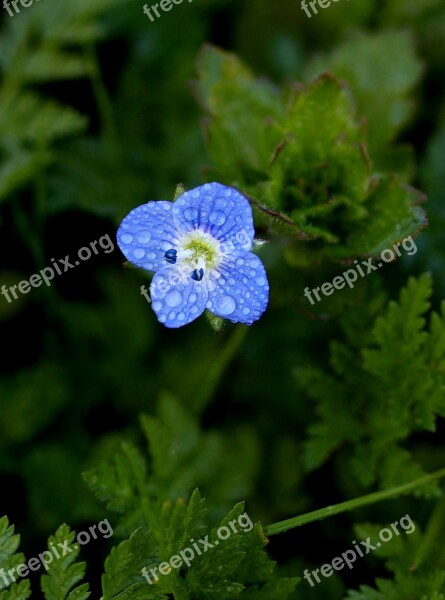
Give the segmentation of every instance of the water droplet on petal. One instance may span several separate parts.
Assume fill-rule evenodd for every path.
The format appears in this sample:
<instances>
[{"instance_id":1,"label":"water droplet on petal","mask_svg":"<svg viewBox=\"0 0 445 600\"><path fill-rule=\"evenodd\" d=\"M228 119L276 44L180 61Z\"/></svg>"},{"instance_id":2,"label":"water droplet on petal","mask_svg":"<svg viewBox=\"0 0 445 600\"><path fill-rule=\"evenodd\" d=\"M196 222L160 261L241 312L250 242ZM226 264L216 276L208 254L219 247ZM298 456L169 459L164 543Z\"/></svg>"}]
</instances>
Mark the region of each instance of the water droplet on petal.
<instances>
[{"instance_id":1,"label":"water droplet on petal","mask_svg":"<svg viewBox=\"0 0 445 600\"><path fill-rule=\"evenodd\" d=\"M178 306L181 302L182 300L182 296L179 291L175 290L171 290L167 295L165 299L166 304L170 307L174 307Z\"/></svg>"},{"instance_id":2,"label":"water droplet on petal","mask_svg":"<svg viewBox=\"0 0 445 600\"><path fill-rule=\"evenodd\" d=\"M264 277L259 277L256 279L256 283L260 286L264 286L266 282L266 281Z\"/></svg>"},{"instance_id":3,"label":"water droplet on petal","mask_svg":"<svg viewBox=\"0 0 445 600\"><path fill-rule=\"evenodd\" d=\"M148 243L149 242L151 238L151 234L148 232L143 232L138 235L138 239L139 243L144 244Z\"/></svg>"},{"instance_id":4,"label":"water droplet on petal","mask_svg":"<svg viewBox=\"0 0 445 600\"><path fill-rule=\"evenodd\" d=\"M136 248L133 252L133 256L134 254L135 258L140 259L144 257L145 256L145 252L144 250L140 248Z\"/></svg>"},{"instance_id":5,"label":"water droplet on petal","mask_svg":"<svg viewBox=\"0 0 445 600\"><path fill-rule=\"evenodd\" d=\"M129 234L123 234L121 237L121 241L126 244L130 244L132 242L133 238L133 236Z\"/></svg>"},{"instance_id":6,"label":"water droplet on petal","mask_svg":"<svg viewBox=\"0 0 445 600\"><path fill-rule=\"evenodd\" d=\"M246 306L243 310L243 314L246 315L248 315L250 313L250 309L247 307Z\"/></svg>"},{"instance_id":7,"label":"water droplet on petal","mask_svg":"<svg viewBox=\"0 0 445 600\"><path fill-rule=\"evenodd\" d=\"M187 220L192 221L196 219L198 215L198 210L194 207L189 207L184 210L184 215Z\"/></svg>"},{"instance_id":8,"label":"water droplet on petal","mask_svg":"<svg viewBox=\"0 0 445 600\"><path fill-rule=\"evenodd\" d=\"M161 310L162 306L162 303L158 301L156 302L154 302L153 305L152 304L154 310L157 311Z\"/></svg>"},{"instance_id":9,"label":"water droplet on petal","mask_svg":"<svg viewBox=\"0 0 445 600\"><path fill-rule=\"evenodd\" d=\"M234 312L236 308L236 304L235 299L230 296L224 296L218 300L217 305L217 311L222 315L229 315Z\"/></svg>"},{"instance_id":10,"label":"water droplet on petal","mask_svg":"<svg viewBox=\"0 0 445 600\"><path fill-rule=\"evenodd\" d=\"M218 210L215 210L210 213L209 217L209 221L214 225L218 226L222 226L226 221L226 217L224 213L223 212Z\"/></svg>"}]
</instances>

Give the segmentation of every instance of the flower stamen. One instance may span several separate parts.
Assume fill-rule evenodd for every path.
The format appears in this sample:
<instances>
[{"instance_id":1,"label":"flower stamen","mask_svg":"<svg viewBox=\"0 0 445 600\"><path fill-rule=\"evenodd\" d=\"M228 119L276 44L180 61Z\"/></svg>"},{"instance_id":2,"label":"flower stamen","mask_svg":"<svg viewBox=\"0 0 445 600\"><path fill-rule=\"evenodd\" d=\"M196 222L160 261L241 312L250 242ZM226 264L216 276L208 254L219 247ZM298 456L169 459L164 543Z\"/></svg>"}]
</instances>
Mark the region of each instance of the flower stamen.
<instances>
[{"instance_id":1,"label":"flower stamen","mask_svg":"<svg viewBox=\"0 0 445 600\"><path fill-rule=\"evenodd\" d=\"M191 274L191 278L196 281L198 281L198 282L202 280L204 276L204 269L202 268L198 269L195 269Z\"/></svg>"},{"instance_id":2,"label":"flower stamen","mask_svg":"<svg viewBox=\"0 0 445 600\"><path fill-rule=\"evenodd\" d=\"M177 259L177 250L173 249L169 249L171 250L166 251L164 256L166 261L171 264L175 264Z\"/></svg>"}]
</instances>

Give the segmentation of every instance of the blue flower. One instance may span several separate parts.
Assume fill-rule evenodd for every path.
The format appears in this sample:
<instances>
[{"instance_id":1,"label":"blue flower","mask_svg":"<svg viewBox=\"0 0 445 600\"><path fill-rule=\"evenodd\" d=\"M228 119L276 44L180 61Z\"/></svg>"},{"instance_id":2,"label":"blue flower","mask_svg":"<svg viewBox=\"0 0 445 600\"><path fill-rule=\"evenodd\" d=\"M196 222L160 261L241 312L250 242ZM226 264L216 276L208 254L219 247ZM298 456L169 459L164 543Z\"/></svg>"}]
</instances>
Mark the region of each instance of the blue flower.
<instances>
[{"instance_id":1,"label":"blue flower","mask_svg":"<svg viewBox=\"0 0 445 600\"><path fill-rule=\"evenodd\" d=\"M260 318L268 304L269 285L264 267L258 257L250 251L253 244L254 232L252 211L249 202L237 190L218 183L211 183L198 187L183 194L173 203L166 201L153 201L136 208L125 217L118 230L117 238L120 249L129 261L146 270L155 272L150 288L153 308L160 322L171 328L176 328L191 322L201 315L206 308L217 316L249 325Z\"/></svg>"}]
</instances>

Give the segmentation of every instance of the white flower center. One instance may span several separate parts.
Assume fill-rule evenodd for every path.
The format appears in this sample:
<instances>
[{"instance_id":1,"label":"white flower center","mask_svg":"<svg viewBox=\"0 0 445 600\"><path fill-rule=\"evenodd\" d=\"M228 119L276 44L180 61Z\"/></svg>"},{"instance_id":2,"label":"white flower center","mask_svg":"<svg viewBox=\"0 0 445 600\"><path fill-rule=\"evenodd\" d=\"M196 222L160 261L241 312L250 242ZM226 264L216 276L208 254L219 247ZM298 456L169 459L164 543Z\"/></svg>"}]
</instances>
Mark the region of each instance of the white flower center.
<instances>
[{"instance_id":1,"label":"white flower center","mask_svg":"<svg viewBox=\"0 0 445 600\"><path fill-rule=\"evenodd\" d=\"M177 252L177 259L178 263L182 263L184 267L190 268L190 271L202 269L205 273L218 267L223 257L221 250L220 243L210 234L199 229L197 229L183 235L178 245Z\"/></svg>"}]
</instances>

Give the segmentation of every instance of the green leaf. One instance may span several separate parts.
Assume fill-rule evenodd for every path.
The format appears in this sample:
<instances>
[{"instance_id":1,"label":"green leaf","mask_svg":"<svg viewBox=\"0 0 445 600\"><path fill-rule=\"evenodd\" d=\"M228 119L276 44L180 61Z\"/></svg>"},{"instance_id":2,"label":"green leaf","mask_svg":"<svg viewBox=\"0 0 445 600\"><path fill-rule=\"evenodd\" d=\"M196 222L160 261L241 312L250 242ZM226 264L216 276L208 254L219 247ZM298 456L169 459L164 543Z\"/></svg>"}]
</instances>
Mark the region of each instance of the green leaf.
<instances>
[{"instance_id":1,"label":"green leaf","mask_svg":"<svg viewBox=\"0 0 445 600\"><path fill-rule=\"evenodd\" d=\"M280 140L279 128L274 122L282 117L284 111L278 91L265 81L255 80L252 73L235 55L224 52L211 46L206 46L199 57L198 66L199 79L194 85L199 100L210 117L206 127L206 135L212 159L224 181L241 182L249 172L263 174L271 158L273 149Z\"/></svg>"},{"instance_id":2,"label":"green leaf","mask_svg":"<svg viewBox=\"0 0 445 600\"><path fill-rule=\"evenodd\" d=\"M362 487L368 487L378 480L383 488L393 487L422 476L424 471L404 445L412 433L419 431L434 431L438 416L444 415L445 364L444 313L431 315L428 327L425 315L430 306L431 278L426 274L417 280L411 279L402 291L398 302L390 302L387 308L366 331L363 320L357 320L354 328L350 317L343 320L348 323L347 342L335 341L330 347L331 369L326 371L309 367L296 371L300 386L317 402L317 419L309 428L304 457L307 468L312 469L321 465L335 452L347 451L345 458L356 480ZM416 493L428 496L437 494L437 485L430 485ZM359 316L366 313L367 307L357 311ZM360 343L363 336L367 342L363 349Z\"/></svg>"},{"instance_id":3,"label":"green leaf","mask_svg":"<svg viewBox=\"0 0 445 600\"><path fill-rule=\"evenodd\" d=\"M105 563L105 572L102 579L103 600L111 600L117 597L121 600L136 600L167 599L168 596L163 593L158 586L149 586L148 582L141 574L142 568L156 561L157 547L151 534L136 530L129 539L114 547Z\"/></svg>"},{"instance_id":4,"label":"green leaf","mask_svg":"<svg viewBox=\"0 0 445 600\"><path fill-rule=\"evenodd\" d=\"M333 76L325 73L307 85L296 84L290 91L280 92L253 77L252 73L235 57L212 48L205 48L198 66L199 79L195 85L199 99L208 116L206 138L214 169L211 175L228 184L235 184L259 210L265 225L278 228L304 242L317 241L309 247L298 241L286 253L291 261L307 264L326 258L339 260L372 253L416 232L426 224L425 215L418 205L423 197L415 191L402 186L396 178L372 173L372 157L368 156L366 130L358 118L353 96L350 89ZM405 75L405 70L397 83L385 74L384 80L403 108L406 95L418 77L417 73ZM403 68L418 64L411 54ZM396 124L401 125L402 117L394 118ZM304 256L298 261L294 256Z\"/></svg>"},{"instance_id":5,"label":"green leaf","mask_svg":"<svg viewBox=\"0 0 445 600\"><path fill-rule=\"evenodd\" d=\"M0 569L5 576L0 577L0 600L25 600L31 596L30 584L28 580L22 580L20 581L16 572L9 573L8 571L16 568L25 563L25 559L22 553L16 553L20 542L20 535L14 535L14 527L9 525L9 520L5 516L0 519Z\"/></svg>"},{"instance_id":6,"label":"green leaf","mask_svg":"<svg viewBox=\"0 0 445 600\"><path fill-rule=\"evenodd\" d=\"M48 573L41 576L41 586L46 600L86 600L90 595L88 584L77 585L84 577L86 564L75 562L80 551L79 544L73 544L76 537L75 532L71 531L68 526L64 524L58 528L54 536L50 536L48 543L48 551L54 555L56 550L60 555L60 558L54 558L48 565ZM67 553L62 545L70 550Z\"/></svg>"},{"instance_id":7,"label":"green leaf","mask_svg":"<svg viewBox=\"0 0 445 600\"><path fill-rule=\"evenodd\" d=\"M403 168L403 164L397 166L397 153L393 157L388 151L388 144L393 141L402 127L412 115L414 106L410 96L423 71L422 63L416 54L412 35L405 31L388 30L373 34L357 33L336 47L330 56L318 57L311 61L306 70L310 78L327 69L337 77L348 82L351 87L357 102L358 114L366 116L370 155L377 160L378 167L388 168L388 160L392 160L396 168ZM403 149L398 154L403 159ZM393 57L388 62L388 56ZM409 153L406 157L411 160Z\"/></svg>"}]
</instances>

